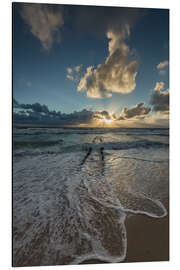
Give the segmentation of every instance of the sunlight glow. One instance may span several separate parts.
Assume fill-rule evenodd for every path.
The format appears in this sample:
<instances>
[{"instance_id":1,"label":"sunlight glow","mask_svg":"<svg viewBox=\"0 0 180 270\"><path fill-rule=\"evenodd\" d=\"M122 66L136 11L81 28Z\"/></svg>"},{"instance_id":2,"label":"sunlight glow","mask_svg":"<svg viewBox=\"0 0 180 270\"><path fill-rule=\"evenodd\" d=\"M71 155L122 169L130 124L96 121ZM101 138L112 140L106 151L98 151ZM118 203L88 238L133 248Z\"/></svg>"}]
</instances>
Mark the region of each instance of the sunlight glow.
<instances>
[{"instance_id":1,"label":"sunlight glow","mask_svg":"<svg viewBox=\"0 0 180 270\"><path fill-rule=\"evenodd\" d=\"M112 119L108 119L105 117L101 120L107 124L111 124L113 120Z\"/></svg>"}]
</instances>

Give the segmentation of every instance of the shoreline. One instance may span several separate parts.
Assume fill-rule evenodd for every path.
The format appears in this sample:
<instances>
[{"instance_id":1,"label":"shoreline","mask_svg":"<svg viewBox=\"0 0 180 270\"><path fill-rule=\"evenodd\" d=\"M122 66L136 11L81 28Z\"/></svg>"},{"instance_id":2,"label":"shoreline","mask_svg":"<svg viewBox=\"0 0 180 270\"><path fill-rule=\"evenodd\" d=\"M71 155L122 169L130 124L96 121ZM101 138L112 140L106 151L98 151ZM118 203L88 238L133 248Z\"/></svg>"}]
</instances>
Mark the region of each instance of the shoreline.
<instances>
[{"instance_id":1,"label":"shoreline","mask_svg":"<svg viewBox=\"0 0 180 270\"><path fill-rule=\"evenodd\" d=\"M145 215L128 215L126 218L125 223L127 234L127 252L125 260L119 263L147 262L160 261L169 261L169 212L166 217L160 218L155 218L149 217ZM98 264L109 263L107 262L93 259L91 260L87 260L79 264ZM165 206L168 212L168 203L166 203Z\"/></svg>"}]
</instances>

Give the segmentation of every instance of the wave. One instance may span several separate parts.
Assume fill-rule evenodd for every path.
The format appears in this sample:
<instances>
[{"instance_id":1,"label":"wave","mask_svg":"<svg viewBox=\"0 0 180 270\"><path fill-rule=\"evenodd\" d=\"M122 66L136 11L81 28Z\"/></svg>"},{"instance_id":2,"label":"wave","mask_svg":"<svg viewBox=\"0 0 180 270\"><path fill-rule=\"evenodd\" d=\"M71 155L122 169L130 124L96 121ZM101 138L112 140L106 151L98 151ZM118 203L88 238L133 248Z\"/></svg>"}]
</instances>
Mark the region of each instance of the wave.
<instances>
[{"instance_id":1,"label":"wave","mask_svg":"<svg viewBox=\"0 0 180 270\"><path fill-rule=\"evenodd\" d=\"M26 147L29 148L46 147L50 146L59 145L63 143L63 140L51 141L44 141L40 140L42 141L14 141L14 147L15 149L18 148Z\"/></svg>"},{"instance_id":2,"label":"wave","mask_svg":"<svg viewBox=\"0 0 180 270\"><path fill-rule=\"evenodd\" d=\"M152 148L156 149L161 148L168 148L170 144L155 141L145 140L130 141L114 142L102 142L102 138L96 138L96 136L92 143L85 143L81 144L73 143L69 143L69 145L62 140L52 141L20 141L22 142L16 141L14 143L14 156L32 155L51 154L58 154L68 152L66 153L74 152L87 151L88 149L92 149L97 150L102 148L105 150L120 150L137 149L141 148L146 149Z\"/></svg>"},{"instance_id":3,"label":"wave","mask_svg":"<svg viewBox=\"0 0 180 270\"><path fill-rule=\"evenodd\" d=\"M129 136L137 135L144 136L169 136L169 129L144 129L139 128L139 129L135 128L131 128L127 129L123 128L82 128L77 127L79 128L14 128L13 133L16 136L25 135L23 136L30 135L42 135L46 134L51 135L72 135L76 134L81 135L91 134L100 135L110 133Z\"/></svg>"}]
</instances>

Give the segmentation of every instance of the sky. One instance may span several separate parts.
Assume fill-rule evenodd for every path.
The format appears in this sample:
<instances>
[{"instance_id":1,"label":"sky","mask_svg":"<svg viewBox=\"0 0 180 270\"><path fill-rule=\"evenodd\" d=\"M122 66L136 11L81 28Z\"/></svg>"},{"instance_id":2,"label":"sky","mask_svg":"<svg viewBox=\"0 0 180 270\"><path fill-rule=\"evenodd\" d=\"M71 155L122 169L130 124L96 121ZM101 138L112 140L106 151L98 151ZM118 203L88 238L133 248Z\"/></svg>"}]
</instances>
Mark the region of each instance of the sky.
<instances>
[{"instance_id":1,"label":"sky","mask_svg":"<svg viewBox=\"0 0 180 270\"><path fill-rule=\"evenodd\" d=\"M13 101L14 123L21 124L48 124L81 126L110 127L168 127L169 121L169 9L155 9L84 6L13 3Z\"/></svg>"}]
</instances>

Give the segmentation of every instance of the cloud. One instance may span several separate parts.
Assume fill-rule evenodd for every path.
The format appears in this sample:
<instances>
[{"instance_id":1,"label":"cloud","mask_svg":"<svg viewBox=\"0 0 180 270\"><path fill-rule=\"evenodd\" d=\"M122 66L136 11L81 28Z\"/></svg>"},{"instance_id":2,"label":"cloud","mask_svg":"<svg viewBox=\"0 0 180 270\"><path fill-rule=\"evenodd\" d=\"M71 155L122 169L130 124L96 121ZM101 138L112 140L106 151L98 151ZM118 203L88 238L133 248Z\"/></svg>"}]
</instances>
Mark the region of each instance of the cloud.
<instances>
[{"instance_id":1,"label":"cloud","mask_svg":"<svg viewBox=\"0 0 180 270\"><path fill-rule=\"evenodd\" d=\"M154 90L157 91L161 91L164 87L165 83L164 85L164 82L156 82L156 84Z\"/></svg>"},{"instance_id":2,"label":"cloud","mask_svg":"<svg viewBox=\"0 0 180 270\"><path fill-rule=\"evenodd\" d=\"M91 66L88 67L85 74L81 79L78 86L78 91L86 91L87 96L91 98L108 98L112 96L112 93L121 93L126 94L131 92L135 89L136 85L136 81L135 80L137 72L137 68L138 62L130 57L131 53L130 49L126 44L124 40L129 36L130 32L129 26L125 25L123 30L118 33L114 32L113 30L106 33L108 39L110 39L109 44L109 54L106 59L104 63L100 64L95 68Z\"/></svg>"},{"instance_id":3,"label":"cloud","mask_svg":"<svg viewBox=\"0 0 180 270\"><path fill-rule=\"evenodd\" d=\"M70 74L73 72L73 69L69 67L67 69L67 73Z\"/></svg>"},{"instance_id":4,"label":"cloud","mask_svg":"<svg viewBox=\"0 0 180 270\"><path fill-rule=\"evenodd\" d=\"M120 120L121 120L133 118L141 118L147 115L151 112L151 108L147 107L144 106L144 103L139 103L132 107L133 108L127 109L126 107L124 108L123 109L119 118L117 119Z\"/></svg>"},{"instance_id":5,"label":"cloud","mask_svg":"<svg viewBox=\"0 0 180 270\"><path fill-rule=\"evenodd\" d=\"M169 65L169 62L167 61L162 61L164 62L160 62L157 66L157 69L163 69Z\"/></svg>"},{"instance_id":6,"label":"cloud","mask_svg":"<svg viewBox=\"0 0 180 270\"><path fill-rule=\"evenodd\" d=\"M49 110L47 106L45 105L41 105L40 103L28 104L21 104L14 99L13 102L13 113L14 117L13 117L15 125L16 124L40 124L49 125L53 124L60 125L77 125L84 124L86 125L97 124L97 121L105 119L110 120L114 119L115 115L114 114L110 114L109 112L105 110L101 111L94 111L86 109L84 109L80 111L75 111L72 113L62 113L61 111ZM100 121L99 124L101 123Z\"/></svg>"},{"instance_id":7,"label":"cloud","mask_svg":"<svg viewBox=\"0 0 180 270\"><path fill-rule=\"evenodd\" d=\"M169 89L165 90L163 90L164 88L164 83L162 82L159 83L157 82L153 92L150 99L150 103L153 107L153 111L160 112L168 113L169 111Z\"/></svg>"},{"instance_id":8,"label":"cloud","mask_svg":"<svg viewBox=\"0 0 180 270\"><path fill-rule=\"evenodd\" d=\"M71 67L73 68L69 67L65 70L67 71L66 78L73 81L79 81L80 77L80 73L81 71L82 65L78 65L80 66Z\"/></svg>"},{"instance_id":9,"label":"cloud","mask_svg":"<svg viewBox=\"0 0 180 270\"><path fill-rule=\"evenodd\" d=\"M130 50L125 41L130 35L130 30L139 18L145 14L144 9L133 8L95 7L90 7L82 6L76 8L76 14L80 14L76 18L76 23L79 29L81 29L81 33L85 32L91 35L95 35L102 38L106 35L109 40L108 44L109 46L108 51L109 49L108 55L103 63L101 63L95 67L91 66L87 67L85 74L82 76L77 89L80 92L84 91L89 98L110 98L113 93L122 93L126 94L132 92L136 86L136 78L138 62L133 57L132 51Z\"/></svg>"},{"instance_id":10,"label":"cloud","mask_svg":"<svg viewBox=\"0 0 180 270\"><path fill-rule=\"evenodd\" d=\"M113 113L112 114L105 110L103 111L96 111L94 115L94 118L102 120L103 119L120 121L121 120L129 120L127 119L138 120L143 119L151 112L151 108L150 107L146 107L145 108L144 103L140 103L128 109L124 107L120 115Z\"/></svg>"},{"instance_id":11,"label":"cloud","mask_svg":"<svg viewBox=\"0 0 180 270\"><path fill-rule=\"evenodd\" d=\"M168 128L169 126L169 116L170 115L159 112L154 113L156 114L149 115L149 117L148 117L142 121L138 123L139 127L145 127L145 128L149 127L164 128Z\"/></svg>"},{"instance_id":12,"label":"cloud","mask_svg":"<svg viewBox=\"0 0 180 270\"><path fill-rule=\"evenodd\" d=\"M75 15L74 25L83 35L88 32L88 34L92 35L96 35L97 38L104 38L104 35L109 31L113 31L113 32L118 34L120 30L124 28L124 25L128 24L131 27L136 23L139 18L145 15L145 9L134 8L130 8L126 7L125 8L121 7L116 7L82 6L75 6L77 7L73 7L73 8L75 12L76 16Z\"/></svg>"},{"instance_id":13,"label":"cloud","mask_svg":"<svg viewBox=\"0 0 180 270\"><path fill-rule=\"evenodd\" d=\"M55 11L50 5L44 4L29 4L25 4L24 3L20 13L25 22L28 26L32 34L38 39L39 39L42 45L45 50L50 50L52 46L55 41L58 42L60 41L60 29L63 25L64 22L62 13L59 9Z\"/></svg>"},{"instance_id":14,"label":"cloud","mask_svg":"<svg viewBox=\"0 0 180 270\"><path fill-rule=\"evenodd\" d=\"M74 77L71 75L67 74L66 77L68 79L74 81Z\"/></svg>"},{"instance_id":15,"label":"cloud","mask_svg":"<svg viewBox=\"0 0 180 270\"><path fill-rule=\"evenodd\" d=\"M13 108L19 108L19 104L16 100L16 99L13 98Z\"/></svg>"},{"instance_id":16,"label":"cloud","mask_svg":"<svg viewBox=\"0 0 180 270\"><path fill-rule=\"evenodd\" d=\"M109 112L105 110L99 111L95 111L84 109L80 111L76 111L72 113L62 113L61 111L49 110L46 105L42 105L38 103L30 104L21 104L14 99L13 102L13 118L14 124L21 124L28 125L26 124L39 125L62 125L83 126L87 127L92 126L97 126L102 127L106 126L106 121L103 119L112 120L109 125L112 127L125 127L123 128L132 127L168 127L169 122L167 113L157 112L154 114L150 114L150 108L145 107L144 103L140 103L128 109L125 107L120 115Z\"/></svg>"},{"instance_id":17,"label":"cloud","mask_svg":"<svg viewBox=\"0 0 180 270\"><path fill-rule=\"evenodd\" d=\"M161 75L165 75L168 69L169 63L167 60L162 62L161 62L157 65L157 69L158 69Z\"/></svg>"},{"instance_id":18,"label":"cloud","mask_svg":"<svg viewBox=\"0 0 180 270\"><path fill-rule=\"evenodd\" d=\"M102 111L97 111L95 112L93 117L97 119L101 119L100 120L104 119L104 118L108 120L112 120L113 118L112 114L111 116L110 113L108 111L104 110Z\"/></svg>"},{"instance_id":19,"label":"cloud","mask_svg":"<svg viewBox=\"0 0 180 270\"><path fill-rule=\"evenodd\" d=\"M79 112L75 112L67 114L61 112L59 111L51 110L50 111L46 105L42 105L38 103L30 104L21 104L14 99L13 102L13 113L14 117L13 118L15 123L18 124L48 124L52 124L71 125L75 125L83 123L87 123L92 122L94 118L95 112L89 110L83 109L83 110Z\"/></svg>"},{"instance_id":20,"label":"cloud","mask_svg":"<svg viewBox=\"0 0 180 270\"><path fill-rule=\"evenodd\" d=\"M75 66L74 69L76 72L80 72L81 68L80 64L79 66Z\"/></svg>"},{"instance_id":21,"label":"cloud","mask_svg":"<svg viewBox=\"0 0 180 270\"><path fill-rule=\"evenodd\" d=\"M38 103L33 103L35 104L20 104L20 108L25 109L30 109L34 111L34 112L41 113L47 113L48 115L49 111L49 110L47 106L46 105L42 105Z\"/></svg>"}]
</instances>

